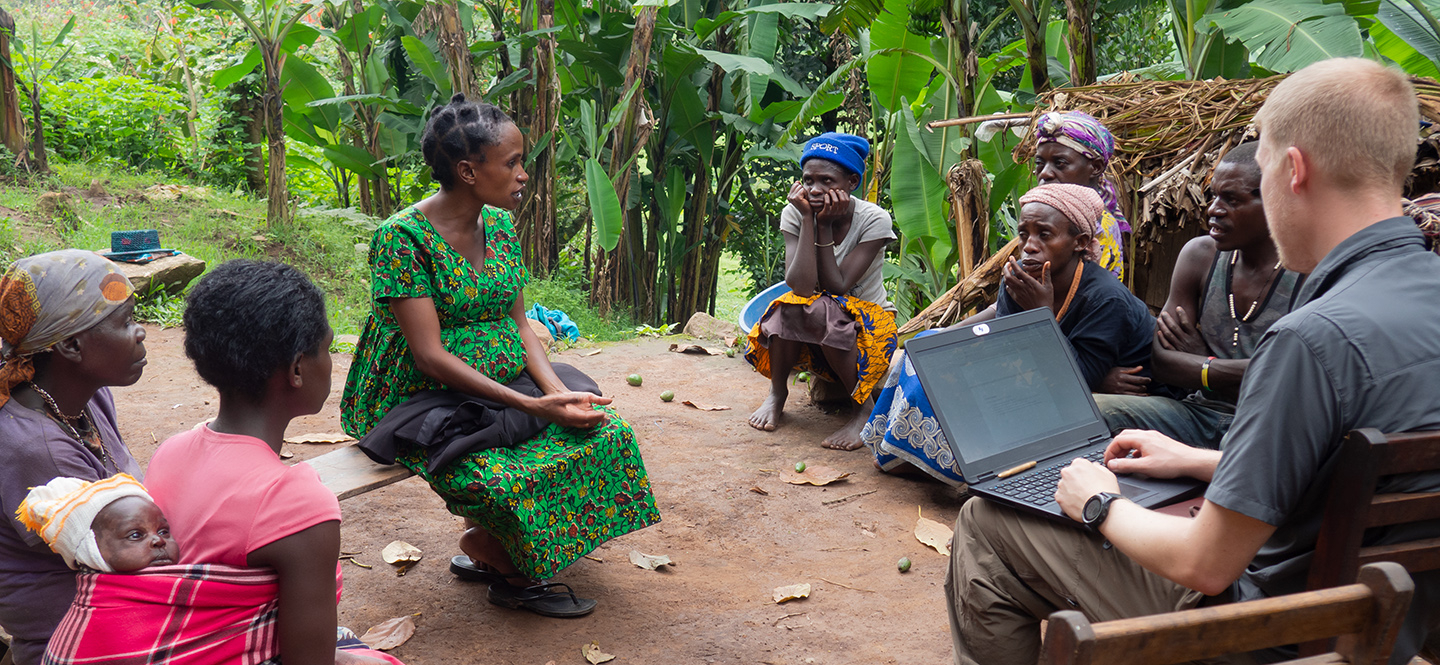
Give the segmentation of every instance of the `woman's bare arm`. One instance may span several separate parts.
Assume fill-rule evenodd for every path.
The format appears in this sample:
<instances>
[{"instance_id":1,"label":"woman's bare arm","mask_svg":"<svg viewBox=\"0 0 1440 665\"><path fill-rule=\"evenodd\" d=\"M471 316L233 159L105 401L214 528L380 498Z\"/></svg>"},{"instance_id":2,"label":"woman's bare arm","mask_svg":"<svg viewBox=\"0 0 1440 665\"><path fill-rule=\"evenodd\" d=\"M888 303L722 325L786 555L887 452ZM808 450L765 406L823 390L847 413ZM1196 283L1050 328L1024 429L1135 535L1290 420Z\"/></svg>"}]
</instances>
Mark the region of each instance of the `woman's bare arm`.
<instances>
[{"instance_id":1,"label":"woman's bare arm","mask_svg":"<svg viewBox=\"0 0 1440 665\"><path fill-rule=\"evenodd\" d=\"M246 562L249 567L272 567L279 577L278 616L278 630L281 656L286 665L334 665L336 658L335 640L337 621L336 598L336 561L339 555L340 539L340 524L337 519L315 525L250 552Z\"/></svg>"}]
</instances>

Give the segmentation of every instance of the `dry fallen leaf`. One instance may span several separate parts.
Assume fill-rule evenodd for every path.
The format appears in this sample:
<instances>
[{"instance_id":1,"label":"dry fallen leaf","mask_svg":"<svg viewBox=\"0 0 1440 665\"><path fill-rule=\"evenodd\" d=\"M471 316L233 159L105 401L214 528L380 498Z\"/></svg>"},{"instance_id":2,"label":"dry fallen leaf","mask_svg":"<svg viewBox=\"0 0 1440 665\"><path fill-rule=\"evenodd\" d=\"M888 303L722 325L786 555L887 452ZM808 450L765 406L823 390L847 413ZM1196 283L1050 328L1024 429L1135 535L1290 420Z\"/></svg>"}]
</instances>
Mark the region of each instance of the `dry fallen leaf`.
<instances>
[{"instance_id":1,"label":"dry fallen leaf","mask_svg":"<svg viewBox=\"0 0 1440 665\"><path fill-rule=\"evenodd\" d=\"M679 353L700 354L705 354L715 356L722 355L725 353L724 349L717 349L704 347L696 344L686 344L672 343L669 347L670 351Z\"/></svg>"},{"instance_id":2,"label":"dry fallen leaf","mask_svg":"<svg viewBox=\"0 0 1440 665\"><path fill-rule=\"evenodd\" d=\"M946 556L950 556L950 548L953 535L952 529L940 523L922 516L918 518L914 530L914 534L918 541L935 549Z\"/></svg>"},{"instance_id":3,"label":"dry fallen leaf","mask_svg":"<svg viewBox=\"0 0 1440 665\"><path fill-rule=\"evenodd\" d=\"M630 561L635 565L646 570L656 570L663 565L673 565L673 563L667 555L652 555L644 554L636 550L631 550L629 554Z\"/></svg>"},{"instance_id":4,"label":"dry fallen leaf","mask_svg":"<svg viewBox=\"0 0 1440 665\"><path fill-rule=\"evenodd\" d=\"M730 410L731 406L717 405L713 405L705 403L688 400L686 400L682 403L703 411L717 411Z\"/></svg>"},{"instance_id":5,"label":"dry fallen leaf","mask_svg":"<svg viewBox=\"0 0 1440 665\"><path fill-rule=\"evenodd\" d=\"M355 439L345 433L311 433L284 438L286 443L297 444L329 444L345 442Z\"/></svg>"},{"instance_id":6,"label":"dry fallen leaf","mask_svg":"<svg viewBox=\"0 0 1440 665\"><path fill-rule=\"evenodd\" d=\"M735 336L727 336L722 339L727 347L734 347L736 344L738 338Z\"/></svg>"},{"instance_id":7,"label":"dry fallen leaf","mask_svg":"<svg viewBox=\"0 0 1440 665\"><path fill-rule=\"evenodd\" d=\"M593 665L598 665L613 660L615 656L602 652L596 641L581 647L581 651L586 660Z\"/></svg>"},{"instance_id":8,"label":"dry fallen leaf","mask_svg":"<svg viewBox=\"0 0 1440 665\"><path fill-rule=\"evenodd\" d=\"M803 598L807 598L811 590L811 585L808 583L802 583L793 585L778 587L773 590L773 600L777 604L792 600Z\"/></svg>"},{"instance_id":9,"label":"dry fallen leaf","mask_svg":"<svg viewBox=\"0 0 1440 665\"><path fill-rule=\"evenodd\" d=\"M279 454L280 459L290 459L294 457L294 454L287 449L282 446L282 450Z\"/></svg>"},{"instance_id":10,"label":"dry fallen leaf","mask_svg":"<svg viewBox=\"0 0 1440 665\"><path fill-rule=\"evenodd\" d=\"M847 478L852 474L848 472L843 472L827 467L819 465L811 465L806 468L804 472L797 473L789 469L780 470L781 479L787 483L797 485L807 484L821 486Z\"/></svg>"},{"instance_id":11,"label":"dry fallen leaf","mask_svg":"<svg viewBox=\"0 0 1440 665\"><path fill-rule=\"evenodd\" d=\"M412 616L404 616L387 620L370 628L360 639L364 643L371 648L380 651L387 651L403 644L415 634L415 624Z\"/></svg>"},{"instance_id":12,"label":"dry fallen leaf","mask_svg":"<svg viewBox=\"0 0 1440 665\"><path fill-rule=\"evenodd\" d=\"M402 563L417 562L422 558L422 551L418 548L406 542L397 540L386 546L382 551L382 559L387 563L393 565Z\"/></svg>"},{"instance_id":13,"label":"dry fallen leaf","mask_svg":"<svg viewBox=\"0 0 1440 665\"><path fill-rule=\"evenodd\" d=\"M763 496L768 496L769 492L758 486L752 486L749 491L759 494Z\"/></svg>"}]
</instances>

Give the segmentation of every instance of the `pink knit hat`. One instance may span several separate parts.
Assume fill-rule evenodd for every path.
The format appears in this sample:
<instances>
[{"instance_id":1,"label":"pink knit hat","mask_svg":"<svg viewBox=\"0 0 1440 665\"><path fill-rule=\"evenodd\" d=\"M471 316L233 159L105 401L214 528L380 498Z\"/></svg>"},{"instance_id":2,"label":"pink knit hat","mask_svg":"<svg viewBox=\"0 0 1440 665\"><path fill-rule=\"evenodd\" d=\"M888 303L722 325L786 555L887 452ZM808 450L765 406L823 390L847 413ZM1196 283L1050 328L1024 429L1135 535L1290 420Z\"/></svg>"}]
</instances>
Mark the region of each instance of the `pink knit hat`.
<instances>
[{"instance_id":1,"label":"pink knit hat","mask_svg":"<svg viewBox=\"0 0 1440 665\"><path fill-rule=\"evenodd\" d=\"M1030 190L1018 200L1022 207L1029 203L1040 203L1054 208L1090 236L1090 241L1085 250L1085 259L1091 261L1099 261L1101 250L1098 240L1100 218L1106 210L1105 204L1098 193L1088 186L1062 183L1053 183L1038 186Z\"/></svg>"}]
</instances>

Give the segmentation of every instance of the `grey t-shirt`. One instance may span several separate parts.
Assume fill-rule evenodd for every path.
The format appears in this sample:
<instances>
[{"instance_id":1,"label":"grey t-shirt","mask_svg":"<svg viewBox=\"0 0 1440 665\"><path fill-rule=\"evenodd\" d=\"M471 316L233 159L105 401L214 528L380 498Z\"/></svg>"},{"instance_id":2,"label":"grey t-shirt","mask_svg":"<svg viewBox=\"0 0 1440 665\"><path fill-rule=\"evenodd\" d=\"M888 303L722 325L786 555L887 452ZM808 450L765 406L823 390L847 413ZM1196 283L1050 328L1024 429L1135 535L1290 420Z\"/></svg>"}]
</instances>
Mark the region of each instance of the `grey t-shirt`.
<instances>
[{"instance_id":1,"label":"grey t-shirt","mask_svg":"<svg viewBox=\"0 0 1440 665\"><path fill-rule=\"evenodd\" d=\"M891 215L878 205L859 198L851 197L854 204L851 225L844 239L838 242L834 248L835 259L838 265L861 243L873 240L890 240L896 238ZM847 294L866 301L878 304L888 311L896 311L889 299L882 280L884 251L878 253L870 266ZM780 227L783 232L798 236L800 232L801 214L793 204L787 204L782 211Z\"/></svg>"},{"instance_id":2,"label":"grey t-shirt","mask_svg":"<svg viewBox=\"0 0 1440 665\"><path fill-rule=\"evenodd\" d=\"M1237 601L1303 591L1342 437L1355 428L1373 427L1387 433L1440 429L1440 298L1440 257L1425 251L1423 238L1409 218L1399 217L1375 223L1338 245L1307 279L1296 300L1296 309L1276 322L1265 334L1247 370L1234 423L1222 442L1223 455L1205 497L1215 504L1277 527L1235 586ZM1391 661L1403 663L1417 651L1440 596L1440 574L1415 575L1417 593ZM1366 544L1381 544L1440 534L1440 520L1404 529L1376 530L1367 535ZM1385 478L1379 491L1440 491L1440 472Z\"/></svg>"},{"instance_id":3,"label":"grey t-shirt","mask_svg":"<svg viewBox=\"0 0 1440 665\"><path fill-rule=\"evenodd\" d=\"M4 511L4 525L0 527L0 625L15 638L12 645L16 665L38 665L51 634L69 608L75 593L75 572L34 533L16 520L16 511L31 487L42 485L57 477L72 477L96 481L122 471L142 480L139 466L122 442L118 433L113 399L108 389L101 389L88 404L112 463L107 468L96 455L68 435L54 419L10 400L0 408L0 485L0 510Z\"/></svg>"}]
</instances>

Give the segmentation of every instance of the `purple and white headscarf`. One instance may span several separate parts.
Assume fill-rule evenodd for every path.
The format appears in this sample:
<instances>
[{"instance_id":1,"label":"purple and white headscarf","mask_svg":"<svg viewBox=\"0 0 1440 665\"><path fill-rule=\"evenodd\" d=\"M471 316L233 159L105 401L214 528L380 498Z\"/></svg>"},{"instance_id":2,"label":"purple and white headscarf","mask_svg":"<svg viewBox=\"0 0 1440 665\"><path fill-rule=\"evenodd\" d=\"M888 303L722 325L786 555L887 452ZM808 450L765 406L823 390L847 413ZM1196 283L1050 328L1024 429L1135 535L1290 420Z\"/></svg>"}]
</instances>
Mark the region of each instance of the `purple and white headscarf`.
<instances>
[{"instance_id":1,"label":"purple and white headscarf","mask_svg":"<svg viewBox=\"0 0 1440 665\"><path fill-rule=\"evenodd\" d=\"M1080 111L1065 112L1047 112L1038 119L1036 129L1037 145L1049 142L1057 142L1078 152L1088 159L1100 159L1104 169L1114 157L1115 139L1108 129L1096 118ZM1118 204L1118 191L1113 181L1102 173L1099 188L1099 193L1107 209L1115 219L1121 231L1130 233L1131 229Z\"/></svg>"}]
</instances>

